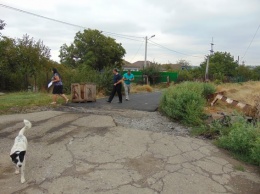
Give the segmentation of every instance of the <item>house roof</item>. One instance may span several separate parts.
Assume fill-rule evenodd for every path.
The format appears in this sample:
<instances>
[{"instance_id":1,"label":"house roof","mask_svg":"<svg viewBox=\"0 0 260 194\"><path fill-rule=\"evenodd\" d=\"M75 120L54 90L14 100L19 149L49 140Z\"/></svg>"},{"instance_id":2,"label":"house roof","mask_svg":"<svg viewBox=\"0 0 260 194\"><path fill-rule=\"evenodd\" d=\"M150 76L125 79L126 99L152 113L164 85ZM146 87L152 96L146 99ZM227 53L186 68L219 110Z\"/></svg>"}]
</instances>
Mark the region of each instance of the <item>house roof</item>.
<instances>
[{"instance_id":1,"label":"house roof","mask_svg":"<svg viewBox=\"0 0 260 194\"><path fill-rule=\"evenodd\" d=\"M127 62L129 63L124 63L124 67L131 68L143 68L144 64L144 61L137 61L133 63L131 63ZM147 64L150 64L152 62L148 61L147 60Z\"/></svg>"}]
</instances>

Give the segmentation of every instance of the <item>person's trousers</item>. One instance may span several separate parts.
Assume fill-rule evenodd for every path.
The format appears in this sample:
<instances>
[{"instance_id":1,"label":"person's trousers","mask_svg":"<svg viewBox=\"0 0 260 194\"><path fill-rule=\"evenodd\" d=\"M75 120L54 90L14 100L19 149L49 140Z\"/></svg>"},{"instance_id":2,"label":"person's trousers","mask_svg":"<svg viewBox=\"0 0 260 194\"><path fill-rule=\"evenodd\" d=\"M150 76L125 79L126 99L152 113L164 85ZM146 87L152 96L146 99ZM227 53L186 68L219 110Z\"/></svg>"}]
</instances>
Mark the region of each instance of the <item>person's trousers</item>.
<instances>
[{"instance_id":1,"label":"person's trousers","mask_svg":"<svg viewBox=\"0 0 260 194\"><path fill-rule=\"evenodd\" d=\"M131 84L125 84L124 82L124 87L126 99L129 100L129 96L131 87Z\"/></svg>"},{"instance_id":2,"label":"person's trousers","mask_svg":"<svg viewBox=\"0 0 260 194\"><path fill-rule=\"evenodd\" d=\"M113 86L113 89L110 96L108 100L109 101L111 102L113 99L116 92L119 98L119 102L122 102L122 93L121 92L122 84L117 84L119 85Z\"/></svg>"}]
</instances>

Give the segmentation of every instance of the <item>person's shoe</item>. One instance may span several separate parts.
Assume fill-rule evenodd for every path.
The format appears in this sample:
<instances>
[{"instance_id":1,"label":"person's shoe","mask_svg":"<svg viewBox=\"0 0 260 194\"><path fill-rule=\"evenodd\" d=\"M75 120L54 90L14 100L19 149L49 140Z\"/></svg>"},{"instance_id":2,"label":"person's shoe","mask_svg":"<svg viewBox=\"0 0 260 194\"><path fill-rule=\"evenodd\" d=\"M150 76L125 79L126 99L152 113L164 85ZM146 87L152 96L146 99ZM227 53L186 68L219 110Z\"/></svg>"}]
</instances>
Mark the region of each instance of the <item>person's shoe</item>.
<instances>
[{"instance_id":1,"label":"person's shoe","mask_svg":"<svg viewBox=\"0 0 260 194\"><path fill-rule=\"evenodd\" d=\"M126 99L126 101L129 101L129 99Z\"/></svg>"},{"instance_id":2,"label":"person's shoe","mask_svg":"<svg viewBox=\"0 0 260 194\"><path fill-rule=\"evenodd\" d=\"M53 102L49 104L54 105L57 104L55 103L57 102Z\"/></svg>"},{"instance_id":3,"label":"person's shoe","mask_svg":"<svg viewBox=\"0 0 260 194\"><path fill-rule=\"evenodd\" d=\"M122 103L122 101L118 101L118 103Z\"/></svg>"},{"instance_id":4,"label":"person's shoe","mask_svg":"<svg viewBox=\"0 0 260 194\"><path fill-rule=\"evenodd\" d=\"M107 100L108 103L111 103L111 101Z\"/></svg>"}]
</instances>

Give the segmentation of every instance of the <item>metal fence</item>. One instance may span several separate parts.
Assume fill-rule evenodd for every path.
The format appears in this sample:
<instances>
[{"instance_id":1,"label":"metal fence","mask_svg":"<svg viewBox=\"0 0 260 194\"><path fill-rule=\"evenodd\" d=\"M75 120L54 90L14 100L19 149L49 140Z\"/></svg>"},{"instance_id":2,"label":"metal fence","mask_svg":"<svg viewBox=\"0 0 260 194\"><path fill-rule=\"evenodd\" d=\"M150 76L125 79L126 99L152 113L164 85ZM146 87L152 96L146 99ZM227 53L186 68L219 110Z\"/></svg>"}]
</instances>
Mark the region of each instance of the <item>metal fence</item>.
<instances>
[{"instance_id":1,"label":"metal fence","mask_svg":"<svg viewBox=\"0 0 260 194\"><path fill-rule=\"evenodd\" d=\"M178 73L176 72L160 72L160 76L155 79L155 84L159 83L176 82L178 78ZM144 84L146 82L147 76L142 73L144 72L140 71L131 71L132 75L133 73L135 80L134 78L134 83L140 84ZM126 73L127 73L127 71L124 71L120 72L122 76ZM152 81L150 80L149 80L150 82Z\"/></svg>"}]
</instances>

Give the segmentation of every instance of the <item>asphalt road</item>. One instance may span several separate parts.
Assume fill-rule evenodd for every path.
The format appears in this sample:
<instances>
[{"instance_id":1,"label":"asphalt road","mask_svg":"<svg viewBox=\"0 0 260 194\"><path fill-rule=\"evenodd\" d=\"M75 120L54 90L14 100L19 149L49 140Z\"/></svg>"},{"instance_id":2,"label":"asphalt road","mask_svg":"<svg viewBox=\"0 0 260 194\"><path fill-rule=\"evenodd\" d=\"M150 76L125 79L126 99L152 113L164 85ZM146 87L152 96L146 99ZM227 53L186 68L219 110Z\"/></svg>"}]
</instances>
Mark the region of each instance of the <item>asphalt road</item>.
<instances>
[{"instance_id":1,"label":"asphalt road","mask_svg":"<svg viewBox=\"0 0 260 194\"><path fill-rule=\"evenodd\" d=\"M70 103L65 106L58 106L56 111L52 110L21 114L0 115L0 194L44 194L48 193L55 194L171 194L224 194L259 194L260 186L260 178L257 168L235 160L208 141L192 137L185 133L185 129L180 125L171 121L157 112L151 112L157 109L161 96L160 92L133 94L130 101L125 101L121 104L116 103L119 98L115 97L111 104L106 102L107 98L101 99L91 103ZM25 183L20 184L20 175L15 174L14 166L10 160L9 154L15 138L23 125L23 118L31 121L33 127L25 132L28 142L28 149L26 154ZM236 170L242 166L244 171Z\"/></svg>"},{"instance_id":2,"label":"asphalt road","mask_svg":"<svg viewBox=\"0 0 260 194\"><path fill-rule=\"evenodd\" d=\"M99 99L95 102L74 103L70 103L66 106L76 107L91 108L108 109L106 110L117 109L140 110L145 111L152 112L156 110L158 108L162 94L163 93L158 91L158 92L145 93L133 94L130 95L130 101L126 101L123 95L123 103L118 103L118 101L119 101L117 96L116 95L111 103L107 102L108 97L106 98Z\"/></svg>"},{"instance_id":3,"label":"asphalt road","mask_svg":"<svg viewBox=\"0 0 260 194\"><path fill-rule=\"evenodd\" d=\"M90 109L83 113L56 111L44 111L24 114L0 115L0 194L221 194L259 194L260 184L260 179L256 169L252 169L233 159L210 143L201 139L160 132L150 131L150 128L157 128L169 121L153 112L130 110L100 110ZM9 154L14 140L22 126L24 117L32 122L33 127L25 132L29 143L26 155L25 184L20 184L20 175L16 175L14 167L10 159ZM236 170L235 166L241 166L245 167L245 171ZM143 126L149 126L149 130L139 130Z\"/></svg>"}]
</instances>

